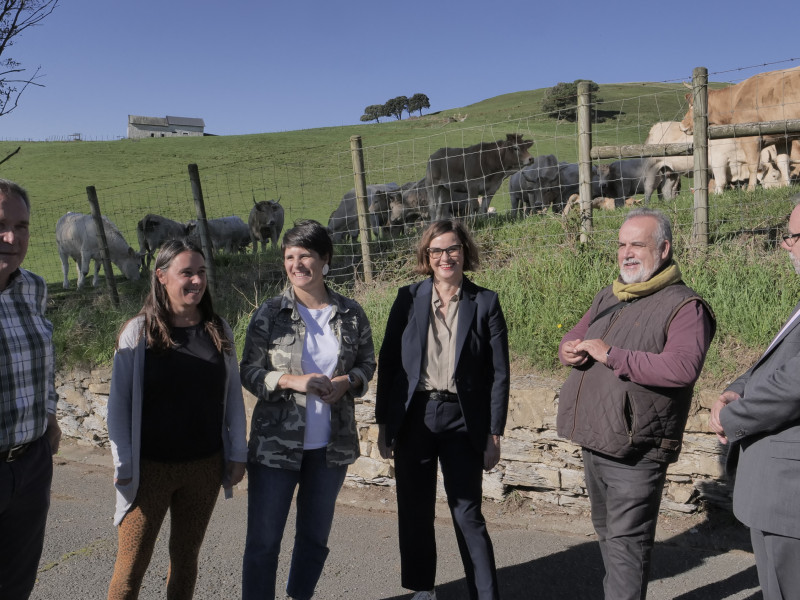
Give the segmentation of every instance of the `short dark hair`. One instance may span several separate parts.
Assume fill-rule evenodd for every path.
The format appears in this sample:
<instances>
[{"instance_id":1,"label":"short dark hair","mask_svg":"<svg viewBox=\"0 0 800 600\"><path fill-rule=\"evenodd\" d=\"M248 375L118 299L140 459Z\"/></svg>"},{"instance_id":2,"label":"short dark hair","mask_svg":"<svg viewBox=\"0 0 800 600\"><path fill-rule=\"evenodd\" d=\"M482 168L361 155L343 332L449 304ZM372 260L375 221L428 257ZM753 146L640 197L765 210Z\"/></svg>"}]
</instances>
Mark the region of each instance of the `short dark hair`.
<instances>
[{"instance_id":1,"label":"short dark hair","mask_svg":"<svg viewBox=\"0 0 800 600\"><path fill-rule=\"evenodd\" d=\"M317 221L309 219L303 219L295 222L293 227L285 232L281 244L281 249L282 255L285 254L286 249L290 247L299 247L316 252L320 257L326 259L329 264L333 256L333 244L328 230Z\"/></svg>"},{"instance_id":2,"label":"short dark hair","mask_svg":"<svg viewBox=\"0 0 800 600\"><path fill-rule=\"evenodd\" d=\"M25 189L18 184L9 180L0 178L0 194L7 197L11 196L15 196L24 202L26 208L30 213L30 203L28 195Z\"/></svg>"},{"instance_id":3,"label":"short dark hair","mask_svg":"<svg viewBox=\"0 0 800 600\"><path fill-rule=\"evenodd\" d=\"M460 220L439 220L431 223L423 232L417 250L417 264L415 268L416 272L423 275L433 275L427 250L432 240L446 233L454 232L462 245L462 251L464 259L464 271L476 270L480 261L478 248L466 226Z\"/></svg>"}]
</instances>

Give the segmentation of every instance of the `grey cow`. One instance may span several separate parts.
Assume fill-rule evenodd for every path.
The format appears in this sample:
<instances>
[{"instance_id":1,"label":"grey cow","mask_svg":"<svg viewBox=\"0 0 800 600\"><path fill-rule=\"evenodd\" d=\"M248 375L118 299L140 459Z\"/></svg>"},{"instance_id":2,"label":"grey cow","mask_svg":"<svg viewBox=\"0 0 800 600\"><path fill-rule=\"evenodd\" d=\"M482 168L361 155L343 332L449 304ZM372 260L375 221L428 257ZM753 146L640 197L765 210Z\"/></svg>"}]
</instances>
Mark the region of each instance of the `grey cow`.
<instances>
[{"instance_id":1,"label":"grey cow","mask_svg":"<svg viewBox=\"0 0 800 600\"><path fill-rule=\"evenodd\" d=\"M250 231L246 223L236 215L206 220L214 253L222 250L230 254L244 251L250 242ZM200 234L196 219L187 223L187 236L196 243L200 244Z\"/></svg>"},{"instance_id":2,"label":"grey cow","mask_svg":"<svg viewBox=\"0 0 800 600\"><path fill-rule=\"evenodd\" d=\"M513 191L512 202L517 201L516 207L512 204L519 216L521 207L523 215L530 212L541 211L549 208L556 212L562 212L567 205L571 196L579 192L579 164L563 162L556 162L553 154L537 157L531 167L527 167L519 174L515 174L514 188L510 187L510 192ZM601 196L604 170L593 166L592 170L591 191L592 198ZM526 201L530 204L526 208Z\"/></svg>"},{"instance_id":3,"label":"grey cow","mask_svg":"<svg viewBox=\"0 0 800 600\"><path fill-rule=\"evenodd\" d=\"M553 202L550 198L545 199L543 195L543 188L542 184L545 179L545 173L554 173L559 161L554 154L535 157L532 163L510 176L509 183L509 193L511 205L512 216L526 216L549 205Z\"/></svg>"},{"instance_id":4,"label":"grey cow","mask_svg":"<svg viewBox=\"0 0 800 600\"><path fill-rule=\"evenodd\" d=\"M137 233L141 254L145 263L145 268L149 269L151 261L156 250L162 246L167 240L184 238L187 234L187 227L184 223L177 222L159 215L147 214L144 218L139 221L137 225Z\"/></svg>"},{"instance_id":5,"label":"grey cow","mask_svg":"<svg viewBox=\"0 0 800 600\"><path fill-rule=\"evenodd\" d=\"M285 215L283 206L279 203L281 199L256 202L254 197L254 205L250 212L248 223L253 254L257 253L258 242L261 242L261 251L265 252L267 242L271 241L273 250L277 249L279 236L283 228Z\"/></svg>"},{"instance_id":6,"label":"grey cow","mask_svg":"<svg viewBox=\"0 0 800 600\"><path fill-rule=\"evenodd\" d=\"M524 141L520 134L507 134L506 139L493 142L486 142L463 148L441 148L432 154L428 161L425 184L429 194L431 216L435 219L447 218L451 215L464 216L480 213L486 213L493 196L500 187L504 179L531 162L532 158L528 153L533 141ZM464 200L457 199L459 193Z\"/></svg>"},{"instance_id":7,"label":"grey cow","mask_svg":"<svg viewBox=\"0 0 800 600\"><path fill-rule=\"evenodd\" d=\"M615 161L607 166L607 174L603 183L603 195L614 198L616 205L620 205L628 198L637 194L644 194L646 204L650 199L653 193L657 192L659 198L670 200L674 199L680 190L680 174L655 160L648 158L636 158Z\"/></svg>"},{"instance_id":8,"label":"grey cow","mask_svg":"<svg viewBox=\"0 0 800 600\"><path fill-rule=\"evenodd\" d=\"M402 192L399 185L392 183L367 185L367 206L369 214L369 223L374 235L378 236L382 233L393 235L402 230ZM359 231L355 189L350 189L343 197L339 205L332 213L328 222L328 228L335 243L340 243L347 237L354 241L358 239Z\"/></svg>"}]
</instances>

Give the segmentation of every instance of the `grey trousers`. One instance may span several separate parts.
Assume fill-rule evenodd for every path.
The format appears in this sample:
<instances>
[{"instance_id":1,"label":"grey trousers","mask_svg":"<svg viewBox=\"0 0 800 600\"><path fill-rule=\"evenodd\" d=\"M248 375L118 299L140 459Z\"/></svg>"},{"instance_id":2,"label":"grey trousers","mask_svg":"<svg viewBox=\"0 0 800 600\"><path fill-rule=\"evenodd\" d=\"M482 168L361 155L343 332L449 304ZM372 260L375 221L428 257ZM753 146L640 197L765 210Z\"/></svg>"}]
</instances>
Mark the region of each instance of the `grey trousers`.
<instances>
[{"instance_id":1,"label":"grey trousers","mask_svg":"<svg viewBox=\"0 0 800 600\"><path fill-rule=\"evenodd\" d=\"M590 500L593 526L597 534L605 568L604 593L606 600L642 600L646 598L651 556L662 493L666 475L667 465L646 459L632 461L617 459L584 449L583 454L586 485Z\"/></svg>"},{"instance_id":2,"label":"grey trousers","mask_svg":"<svg viewBox=\"0 0 800 600\"><path fill-rule=\"evenodd\" d=\"M791 600L800 598L800 543L798 539L765 532L750 528L751 538L757 568L759 581L761 587L764 600Z\"/></svg>"}]
</instances>

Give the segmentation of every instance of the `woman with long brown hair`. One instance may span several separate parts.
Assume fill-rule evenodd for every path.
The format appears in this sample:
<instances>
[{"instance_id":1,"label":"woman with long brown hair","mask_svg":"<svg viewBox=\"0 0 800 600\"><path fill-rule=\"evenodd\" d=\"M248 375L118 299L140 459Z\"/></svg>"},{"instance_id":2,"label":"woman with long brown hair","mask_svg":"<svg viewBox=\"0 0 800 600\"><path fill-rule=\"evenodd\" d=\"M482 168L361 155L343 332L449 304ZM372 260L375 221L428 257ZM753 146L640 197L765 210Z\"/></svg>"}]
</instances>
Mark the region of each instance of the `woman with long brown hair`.
<instances>
[{"instance_id":1,"label":"woman with long brown hair","mask_svg":"<svg viewBox=\"0 0 800 600\"><path fill-rule=\"evenodd\" d=\"M207 286L204 254L194 243L184 240L172 240L161 246L151 279L151 290L139 314L122 327L114 358L108 409L108 427L115 468L114 480L118 498L114 522L118 527L119 549L108 595L109 600L136 599L164 517L170 511L170 562L167 580L167 599L191 599L196 581L199 550L222 483L227 493L244 475L247 452L243 400L232 331L226 322L214 312Z\"/></svg>"}]
</instances>

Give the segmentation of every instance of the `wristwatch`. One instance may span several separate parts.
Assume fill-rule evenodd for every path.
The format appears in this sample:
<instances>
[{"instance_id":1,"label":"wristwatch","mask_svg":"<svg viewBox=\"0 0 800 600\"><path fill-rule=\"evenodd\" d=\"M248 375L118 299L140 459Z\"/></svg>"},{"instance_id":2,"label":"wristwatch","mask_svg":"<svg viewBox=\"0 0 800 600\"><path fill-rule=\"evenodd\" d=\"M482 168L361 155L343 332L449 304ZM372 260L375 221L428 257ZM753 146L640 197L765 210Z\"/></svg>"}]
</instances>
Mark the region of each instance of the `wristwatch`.
<instances>
[{"instance_id":1,"label":"wristwatch","mask_svg":"<svg viewBox=\"0 0 800 600\"><path fill-rule=\"evenodd\" d=\"M347 378L351 388L353 388L357 385L358 381L358 377L357 379L352 373L347 373Z\"/></svg>"}]
</instances>

